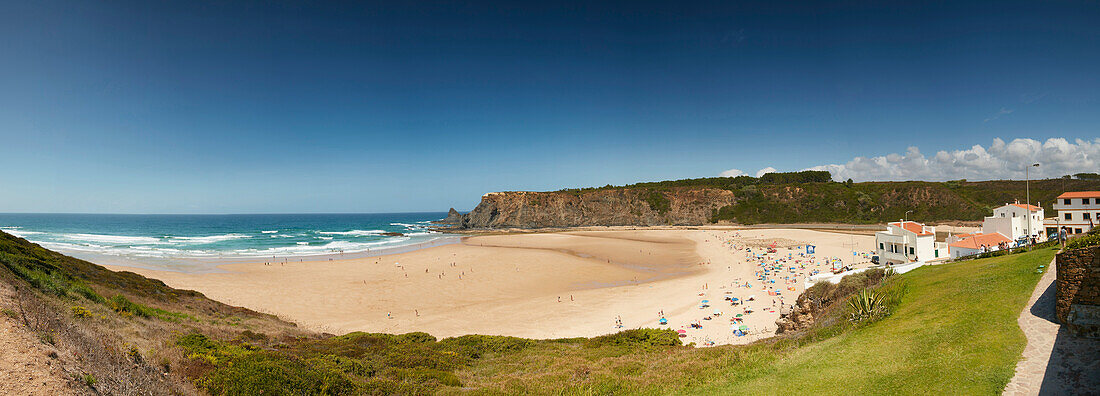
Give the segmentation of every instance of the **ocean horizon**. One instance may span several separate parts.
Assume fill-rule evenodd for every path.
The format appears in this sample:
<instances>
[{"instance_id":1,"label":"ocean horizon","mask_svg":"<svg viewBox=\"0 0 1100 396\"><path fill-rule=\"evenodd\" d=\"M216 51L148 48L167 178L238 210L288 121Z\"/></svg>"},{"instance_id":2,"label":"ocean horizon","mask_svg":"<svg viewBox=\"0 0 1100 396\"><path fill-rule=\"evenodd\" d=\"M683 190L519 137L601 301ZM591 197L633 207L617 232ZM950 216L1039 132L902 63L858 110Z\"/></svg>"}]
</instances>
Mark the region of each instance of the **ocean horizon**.
<instances>
[{"instance_id":1,"label":"ocean horizon","mask_svg":"<svg viewBox=\"0 0 1100 396\"><path fill-rule=\"evenodd\" d=\"M68 213L0 213L0 230L52 249L91 261L121 264L143 263L152 268L173 267L177 259L192 261L244 261L273 260L314 256L353 254L431 244L449 235L431 230L433 221L443 219L447 212L417 212L413 213L316 213L294 214L90 214Z\"/></svg>"}]
</instances>

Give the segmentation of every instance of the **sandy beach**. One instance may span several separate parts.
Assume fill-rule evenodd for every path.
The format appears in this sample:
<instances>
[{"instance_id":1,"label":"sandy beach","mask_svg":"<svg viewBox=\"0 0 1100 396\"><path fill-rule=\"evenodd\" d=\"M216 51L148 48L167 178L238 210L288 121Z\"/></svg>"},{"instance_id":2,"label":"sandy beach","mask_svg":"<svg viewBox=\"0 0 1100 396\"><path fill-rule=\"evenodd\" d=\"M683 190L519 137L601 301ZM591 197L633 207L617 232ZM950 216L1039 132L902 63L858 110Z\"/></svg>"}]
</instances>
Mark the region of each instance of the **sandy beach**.
<instances>
[{"instance_id":1,"label":"sandy beach","mask_svg":"<svg viewBox=\"0 0 1100 396\"><path fill-rule=\"evenodd\" d=\"M173 287L197 290L216 300L276 315L310 329L338 334L354 331L399 333L421 331L441 337L475 334L507 335L532 338L559 338L608 334L624 328L669 328L687 332L683 340L697 345L743 343L772 335L782 307L789 306L802 290L805 277L816 271L830 271L829 258L839 258L847 266L868 266L865 254L872 246L873 236L793 229L705 229L699 230L643 229L496 235L465 237L460 243L377 257L307 261L280 258L275 262L221 265L225 273L194 274L115 266L111 269L132 271L161 280ZM730 325L748 326L748 336L735 337ZM746 301L752 295L756 299L734 306L725 297ZM805 255L806 244L815 245L815 254ZM775 244L777 252L767 255L768 246ZM741 322L732 322L736 314L742 314ZM667 325L658 324L661 317L667 318Z\"/></svg>"}]
</instances>

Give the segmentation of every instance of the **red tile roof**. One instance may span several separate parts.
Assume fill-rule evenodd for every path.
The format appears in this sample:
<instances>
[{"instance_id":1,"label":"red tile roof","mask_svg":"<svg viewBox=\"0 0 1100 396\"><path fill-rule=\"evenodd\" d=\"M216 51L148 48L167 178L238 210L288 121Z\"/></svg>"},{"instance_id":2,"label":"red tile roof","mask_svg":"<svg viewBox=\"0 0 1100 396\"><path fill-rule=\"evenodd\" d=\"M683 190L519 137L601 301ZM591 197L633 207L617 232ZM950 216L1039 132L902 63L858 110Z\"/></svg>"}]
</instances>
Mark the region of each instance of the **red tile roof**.
<instances>
[{"instance_id":1,"label":"red tile roof","mask_svg":"<svg viewBox=\"0 0 1100 396\"><path fill-rule=\"evenodd\" d=\"M1033 212L1037 211L1042 210L1042 208L1032 205L1026 204L1012 203L1014 204L1009 204L1011 205L1026 209L1028 209Z\"/></svg>"},{"instance_id":2,"label":"red tile roof","mask_svg":"<svg viewBox=\"0 0 1100 396\"><path fill-rule=\"evenodd\" d=\"M1095 197L1100 198L1100 191L1078 191L1074 192L1066 192L1062 194L1057 197L1058 199L1075 198L1093 198Z\"/></svg>"},{"instance_id":3,"label":"red tile roof","mask_svg":"<svg viewBox=\"0 0 1100 396\"><path fill-rule=\"evenodd\" d=\"M924 230L922 225L918 223L910 221L903 222L905 223L900 222L891 223L889 224L896 226L901 227L908 231L916 234L919 236L933 235L932 233Z\"/></svg>"},{"instance_id":4,"label":"red tile roof","mask_svg":"<svg viewBox=\"0 0 1100 396\"><path fill-rule=\"evenodd\" d=\"M975 249L980 249L980 245L992 246L996 246L1000 243L1005 242L1011 243L1011 241L1006 237L998 233L988 233L986 234L980 234L969 237L951 244L948 246L953 247Z\"/></svg>"}]
</instances>

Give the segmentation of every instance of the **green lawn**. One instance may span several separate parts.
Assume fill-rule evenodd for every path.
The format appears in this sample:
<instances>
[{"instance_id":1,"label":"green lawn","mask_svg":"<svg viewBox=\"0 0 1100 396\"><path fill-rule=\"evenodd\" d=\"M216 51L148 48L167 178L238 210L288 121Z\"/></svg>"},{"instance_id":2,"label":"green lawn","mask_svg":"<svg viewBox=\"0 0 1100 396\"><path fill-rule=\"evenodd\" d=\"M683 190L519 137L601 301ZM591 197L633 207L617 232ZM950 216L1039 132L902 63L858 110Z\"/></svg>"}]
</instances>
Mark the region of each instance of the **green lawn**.
<instances>
[{"instance_id":1,"label":"green lawn","mask_svg":"<svg viewBox=\"0 0 1100 396\"><path fill-rule=\"evenodd\" d=\"M895 312L886 319L794 350L762 367L757 367L739 374L740 368L732 367L714 382L684 389L683 393L728 394L732 392L752 394L795 394L799 393L852 394L926 394L931 391L948 390L954 394L999 394L1013 375L1015 366L1026 343L1024 335L1017 325L1017 319L1041 275L1034 272L1039 265L1048 265L1055 252L1048 248L1033 252L922 268L900 276L907 290Z\"/></svg>"}]
</instances>

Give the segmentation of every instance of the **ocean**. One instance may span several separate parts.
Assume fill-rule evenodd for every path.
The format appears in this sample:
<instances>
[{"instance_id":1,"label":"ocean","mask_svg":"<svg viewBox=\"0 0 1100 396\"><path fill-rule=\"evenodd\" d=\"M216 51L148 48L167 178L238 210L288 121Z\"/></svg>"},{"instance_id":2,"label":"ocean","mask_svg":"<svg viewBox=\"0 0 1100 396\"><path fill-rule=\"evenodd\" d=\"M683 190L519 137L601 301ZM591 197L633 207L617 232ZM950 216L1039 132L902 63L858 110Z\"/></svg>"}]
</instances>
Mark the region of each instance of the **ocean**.
<instances>
[{"instance_id":1,"label":"ocean","mask_svg":"<svg viewBox=\"0 0 1100 396\"><path fill-rule=\"evenodd\" d=\"M429 230L432 221L444 218L446 213L431 213L191 215L49 214L0 214L0 230L21 237L50 249L98 263L127 265L158 269L193 271L212 269L207 263L299 259L310 256L357 255L403 250L442 243L455 237ZM381 235L384 233L399 233L403 235Z\"/></svg>"}]
</instances>

